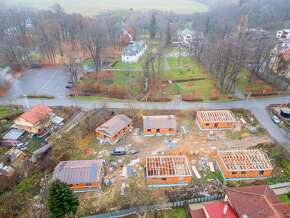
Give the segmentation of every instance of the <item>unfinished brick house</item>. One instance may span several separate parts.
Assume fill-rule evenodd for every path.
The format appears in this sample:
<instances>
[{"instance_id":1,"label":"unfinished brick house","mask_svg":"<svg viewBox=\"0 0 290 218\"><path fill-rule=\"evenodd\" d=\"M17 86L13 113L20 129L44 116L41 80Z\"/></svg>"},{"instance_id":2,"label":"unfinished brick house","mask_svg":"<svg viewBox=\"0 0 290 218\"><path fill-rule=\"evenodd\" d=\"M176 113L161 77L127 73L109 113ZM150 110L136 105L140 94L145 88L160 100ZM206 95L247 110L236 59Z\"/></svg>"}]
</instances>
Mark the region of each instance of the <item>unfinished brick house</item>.
<instances>
[{"instance_id":1,"label":"unfinished brick house","mask_svg":"<svg viewBox=\"0 0 290 218\"><path fill-rule=\"evenodd\" d=\"M216 161L219 168L220 169L225 180L238 180L259 179L263 179L268 178L271 174L273 168L269 159L265 153L257 149L252 150L233 150L217 151Z\"/></svg>"},{"instance_id":2,"label":"unfinished brick house","mask_svg":"<svg viewBox=\"0 0 290 218\"><path fill-rule=\"evenodd\" d=\"M143 124L144 136L154 136L171 135L176 134L177 124L176 120L174 115L161 115L157 116L143 116Z\"/></svg>"},{"instance_id":3,"label":"unfinished brick house","mask_svg":"<svg viewBox=\"0 0 290 218\"><path fill-rule=\"evenodd\" d=\"M187 185L191 183L191 175L192 177L191 171L188 160L186 156L154 156L150 157L146 157L145 165L146 179L148 187L163 187L174 186Z\"/></svg>"},{"instance_id":4,"label":"unfinished brick house","mask_svg":"<svg viewBox=\"0 0 290 218\"><path fill-rule=\"evenodd\" d=\"M103 174L103 169L105 164L105 160L100 159L96 160L89 160L67 161L61 161L55 168L53 176L53 180L57 179L57 178L63 182L67 183L74 192L78 192L97 191L101 189L102 178Z\"/></svg>"},{"instance_id":5,"label":"unfinished brick house","mask_svg":"<svg viewBox=\"0 0 290 218\"><path fill-rule=\"evenodd\" d=\"M132 120L125 115L123 114L121 115L116 115L96 129L96 135L99 140L108 142L109 143L113 145L114 144L118 142L121 138L125 136L128 131L132 128Z\"/></svg>"},{"instance_id":6,"label":"unfinished brick house","mask_svg":"<svg viewBox=\"0 0 290 218\"><path fill-rule=\"evenodd\" d=\"M197 111L196 118L197 123L201 130L220 129L230 129L235 127L236 121L232 112L228 110L210 110L208 111Z\"/></svg>"}]
</instances>

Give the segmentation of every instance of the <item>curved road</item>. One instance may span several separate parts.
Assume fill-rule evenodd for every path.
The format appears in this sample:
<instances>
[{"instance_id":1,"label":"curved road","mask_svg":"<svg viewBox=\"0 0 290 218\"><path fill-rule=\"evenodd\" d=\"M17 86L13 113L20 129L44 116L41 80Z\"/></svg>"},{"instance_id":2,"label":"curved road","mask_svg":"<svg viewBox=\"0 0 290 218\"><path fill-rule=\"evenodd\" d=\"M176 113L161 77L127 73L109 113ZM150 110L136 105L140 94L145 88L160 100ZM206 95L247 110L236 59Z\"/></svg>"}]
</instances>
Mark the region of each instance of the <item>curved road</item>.
<instances>
[{"instance_id":1,"label":"curved road","mask_svg":"<svg viewBox=\"0 0 290 218\"><path fill-rule=\"evenodd\" d=\"M247 104L246 100L239 101L223 102L199 103L191 103L180 101L173 101L166 103L156 103L134 102L107 102L85 101L78 101L77 105L83 108L89 109L102 107L105 105L109 108L125 108L132 107L132 103L135 108L168 110L181 110L191 108L196 108L194 109L203 108L217 109L232 108L248 108L254 115L264 128L266 128L269 134L279 143L286 146L288 152L290 152L290 136L277 126L271 119L266 110L266 106L270 104L282 104L289 103L290 96L286 96L284 97L267 98L259 99L250 99ZM77 102L67 98L62 99L43 100L44 104L51 106L75 106ZM42 102L40 99L16 99L12 102L14 104L26 106L28 100L30 107L32 107ZM4 98L0 99L0 104L9 104L9 101Z\"/></svg>"}]
</instances>

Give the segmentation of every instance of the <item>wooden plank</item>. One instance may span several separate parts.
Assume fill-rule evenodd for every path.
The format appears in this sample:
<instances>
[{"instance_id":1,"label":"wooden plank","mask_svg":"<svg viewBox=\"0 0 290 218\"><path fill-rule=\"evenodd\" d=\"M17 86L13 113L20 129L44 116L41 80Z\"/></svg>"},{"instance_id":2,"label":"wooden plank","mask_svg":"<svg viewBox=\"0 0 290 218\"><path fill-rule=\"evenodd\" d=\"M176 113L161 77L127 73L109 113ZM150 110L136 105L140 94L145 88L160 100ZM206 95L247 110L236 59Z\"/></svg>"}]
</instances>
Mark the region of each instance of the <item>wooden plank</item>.
<instances>
[{"instance_id":1,"label":"wooden plank","mask_svg":"<svg viewBox=\"0 0 290 218\"><path fill-rule=\"evenodd\" d=\"M198 179L201 179L201 177L198 171L195 166L192 166L192 169L195 175Z\"/></svg>"},{"instance_id":2,"label":"wooden plank","mask_svg":"<svg viewBox=\"0 0 290 218\"><path fill-rule=\"evenodd\" d=\"M214 167L213 162L209 162L210 171L213 172L215 172L215 168Z\"/></svg>"}]
</instances>

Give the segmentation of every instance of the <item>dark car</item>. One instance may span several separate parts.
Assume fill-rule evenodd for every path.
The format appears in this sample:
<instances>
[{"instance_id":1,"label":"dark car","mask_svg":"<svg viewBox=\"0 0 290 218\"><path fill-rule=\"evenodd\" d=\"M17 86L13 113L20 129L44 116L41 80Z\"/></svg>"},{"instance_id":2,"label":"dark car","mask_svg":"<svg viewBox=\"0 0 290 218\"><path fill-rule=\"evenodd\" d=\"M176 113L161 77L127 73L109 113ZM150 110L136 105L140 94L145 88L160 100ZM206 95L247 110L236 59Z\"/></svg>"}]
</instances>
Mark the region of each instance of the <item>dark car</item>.
<instances>
[{"instance_id":1,"label":"dark car","mask_svg":"<svg viewBox=\"0 0 290 218\"><path fill-rule=\"evenodd\" d=\"M72 85L66 85L65 88L70 89L72 88Z\"/></svg>"},{"instance_id":2,"label":"dark car","mask_svg":"<svg viewBox=\"0 0 290 218\"><path fill-rule=\"evenodd\" d=\"M130 150L130 152L132 155L138 153L139 152L138 148L134 148Z\"/></svg>"},{"instance_id":3,"label":"dark car","mask_svg":"<svg viewBox=\"0 0 290 218\"><path fill-rule=\"evenodd\" d=\"M112 155L125 155L126 153L126 149L124 148L117 148L112 151Z\"/></svg>"}]
</instances>

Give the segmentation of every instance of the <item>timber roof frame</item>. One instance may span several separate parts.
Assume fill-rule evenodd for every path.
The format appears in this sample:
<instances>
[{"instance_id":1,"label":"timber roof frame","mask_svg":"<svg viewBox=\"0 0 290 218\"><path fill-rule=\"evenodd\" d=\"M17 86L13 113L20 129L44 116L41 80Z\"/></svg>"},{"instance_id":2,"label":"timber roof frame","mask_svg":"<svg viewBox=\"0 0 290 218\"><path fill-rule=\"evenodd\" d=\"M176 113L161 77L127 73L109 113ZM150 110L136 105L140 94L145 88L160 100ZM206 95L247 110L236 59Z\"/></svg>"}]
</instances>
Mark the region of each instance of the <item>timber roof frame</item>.
<instances>
[{"instance_id":1,"label":"timber roof frame","mask_svg":"<svg viewBox=\"0 0 290 218\"><path fill-rule=\"evenodd\" d=\"M239 150L237 149L235 150L231 150L217 151L217 154L220 158L227 171L244 171L263 170L272 170L273 168L270 161L268 157L265 153L258 149Z\"/></svg>"},{"instance_id":2,"label":"timber roof frame","mask_svg":"<svg viewBox=\"0 0 290 218\"><path fill-rule=\"evenodd\" d=\"M210 110L206 111L197 111L197 117L198 115L202 123L211 123L228 122L235 122L236 120L234 117L233 112L229 110Z\"/></svg>"},{"instance_id":3,"label":"timber roof frame","mask_svg":"<svg viewBox=\"0 0 290 218\"><path fill-rule=\"evenodd\" d=\"M191 169L189 163L189 162L186 156L152 156L150 157L146 157L146 176L151 178L162 177L177 177L192 176ZM150 171L151 173L148 172Z\"/></svg>"}]
</instances>

